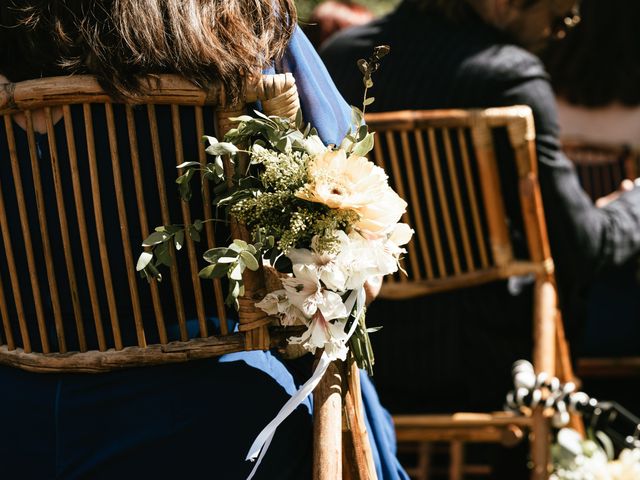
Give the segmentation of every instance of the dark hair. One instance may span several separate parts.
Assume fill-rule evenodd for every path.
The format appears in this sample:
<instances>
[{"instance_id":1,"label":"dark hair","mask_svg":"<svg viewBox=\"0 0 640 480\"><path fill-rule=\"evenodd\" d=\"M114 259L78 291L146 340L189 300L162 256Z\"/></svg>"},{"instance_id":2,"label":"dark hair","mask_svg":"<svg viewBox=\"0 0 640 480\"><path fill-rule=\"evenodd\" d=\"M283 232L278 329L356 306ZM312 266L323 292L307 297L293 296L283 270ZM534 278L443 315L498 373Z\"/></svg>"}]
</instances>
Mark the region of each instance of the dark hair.
<instances>
[{"instance_id":1,"label":"dark hair","mask_svg":"<svg viewBox=\"0 0 640 480\"><path fill-rule=\"evenodd\" d=\"M640 3L636 0L583 0L581 4L581 22L567 34L565 39L551 44L543 56L556 93L572 103L592 107L603 106L617 101L629 106L640 105L640 30L637 25L640 20Z\"/></svg>"},{"instance_id":2,"label":"dark hair","mask_svg":"<svg viewBox=\"0 0 640 480\"><path fill-rule=\"evenodd\" d=\"M82 73L95 74L103 87L115 97L129 98L144 91L141 77L163 73L177 73L204 87L214 78L223 84L228 101L237 101L244 91L247 79L255 76L274 59L282 55L296 25L296 13L293 0L2 0L0 7L0 72L13 81L49 76Z\"/></svg>"}]
</instances>

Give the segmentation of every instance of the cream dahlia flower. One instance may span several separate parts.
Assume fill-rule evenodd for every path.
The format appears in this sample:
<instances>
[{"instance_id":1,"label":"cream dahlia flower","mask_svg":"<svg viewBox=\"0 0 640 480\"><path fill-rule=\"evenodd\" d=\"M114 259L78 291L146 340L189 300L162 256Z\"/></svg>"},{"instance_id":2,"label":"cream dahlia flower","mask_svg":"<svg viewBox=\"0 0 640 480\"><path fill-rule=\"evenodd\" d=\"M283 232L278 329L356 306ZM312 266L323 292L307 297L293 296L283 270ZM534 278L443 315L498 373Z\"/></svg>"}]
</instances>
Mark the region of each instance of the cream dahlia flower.
<instances>
[{"instance_id":1,"label":"cream dahlia flower","mask_svg":"<svg viewBox=\"0 0 640 480\"><path fill-rule=\"evenodd\" d=\"M398 221L408 206L388 185L388 178L384 170L364 157L354 155L347 157L344 150L334 150L318 155L310 162L309 169L310 182L296 194L300 198L310 201L324 204L331 208L353 210L360 214L360 219L355 227L375 234L386 232Z\"/></svg>"}]
</instances>

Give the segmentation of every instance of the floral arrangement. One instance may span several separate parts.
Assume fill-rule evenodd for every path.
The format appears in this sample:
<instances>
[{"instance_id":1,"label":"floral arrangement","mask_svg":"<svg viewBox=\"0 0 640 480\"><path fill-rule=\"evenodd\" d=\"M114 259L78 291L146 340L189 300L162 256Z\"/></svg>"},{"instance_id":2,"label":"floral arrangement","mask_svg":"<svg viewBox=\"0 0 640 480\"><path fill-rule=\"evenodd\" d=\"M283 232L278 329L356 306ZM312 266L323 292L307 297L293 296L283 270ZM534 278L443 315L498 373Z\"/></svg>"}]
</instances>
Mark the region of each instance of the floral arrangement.
<instances>
[{"instance_id":1,"label":"floral arrangement","mask_svg":"<svg viewBox=\"0 0 640 480\"><path fill-rule=\"evenodd\" d=\"M253 242L235 238L228 246L207 250L203 259L210 264L200 271L201 278L228 278L227 304L238 306L238 297L244 294L242 275L245 269L256 271L262 266L275 270L281 276L279 288L269 293L257 305L283 325L304 327L303 334L288 341L312 353L321 348L330 359L345 359L350 346L360 367L372 371L373 357L364 320L363 287L367 281L398 271L400 258L405 252L403 245L410 241L413 231L408 225L398 222L408 206L389 185L386 172L364 157L374 146L374 134L369 132L364 122L364 110L375 100L366 95L373 83L372 75L390 48L383 46L375 48L372 58L358 61L365 87L362 109L352 108L352 128L339 146L325 146L314 129L304 125L300 111L294 120L256 113L256 117L244 116L236 118L237 126L226 134L223 141L206 136L207 152L214 160L204 166L197 162L187 162L179 166L185 171L177 180L182 199L187 202L192 195L191 181L199 170L204 181L212 181L216 207L222 208L251 232ZM169 244L173 243L180 250L186 234L197 241L204 221L197 220L190 226L160 226L143 243L150 251L142 252L136 268L149 279L162 279L158 266L171 264ZM225 170L222 156L230 156L233 168Z\"/></svg>"},{"instance_id":2,"label":"floral arrangement","mask_svg":"<svg viewBox=\"0 0 640 480\"><path fill-rule=\"evenodd\" d=\"M567 428L563 428L558 432L556 442L552 446L552 455L554 471L550 478L552 480L635 480L640 479L640 449L623 449L618 458L614 460L614 450L610 439L602 432L598 432L589 439L583 439L577 431Z\"/></svg>"}]
</instances>

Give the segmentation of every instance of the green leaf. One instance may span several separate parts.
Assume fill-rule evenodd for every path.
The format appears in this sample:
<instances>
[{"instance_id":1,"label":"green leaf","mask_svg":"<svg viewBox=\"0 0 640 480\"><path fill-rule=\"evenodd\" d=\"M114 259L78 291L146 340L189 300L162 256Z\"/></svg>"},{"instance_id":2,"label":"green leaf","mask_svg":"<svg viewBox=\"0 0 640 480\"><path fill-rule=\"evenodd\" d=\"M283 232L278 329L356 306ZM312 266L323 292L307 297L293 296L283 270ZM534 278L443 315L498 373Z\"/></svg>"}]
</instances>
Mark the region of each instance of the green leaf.
<instances>
[{"instance_id":1,"label":"green leaf","mask_svg":"<svg viewBox=\"0 0 640 480\"><path fill-rule=\"evenodd\" d=\"M236 239L232 242L234 243L228 247L235 250L233 247L233 245L235 245L243 250L246 250L248 247L248 243L245 241L240 239Z\"/></svg>"},{"instance_id":2,"label":"green leaf","mask_svg":"<svg viewBox=\"0 0 640 480\"><path fill-rule=\"evenodd\" d=\"M231 264L235 262L239 258L236 256L222 256L217 259L217 263L226 264Z\"/></svg>"},{"instance_id":3,"label":"green leaf","mask_svg":"<svg viewBox=\"0 0 640 480\"><path fill-rule=\"evenodd\" d=\"M241 265L240 262L237 262L229 274L229 278L233 280L239 281L242 280L242 270L243 270Z\"/></svg>"},{"instance_id":4,"label":"green leaf","mask_svg":"<svg viewBox=\"0 0 640 480\"><path fill-rule=\"evenodd\" d=\"M185 235L184 234L184 230L181 230L175 234L174 239L175 246L178 251L181 249L184 244Z\"/></svg>"},{"instance_id":5,"label":"green leaf","mask_svg":"<svg viewBox=\"0 0 640 480\"><path fill-rule=\"evenodd\" d=\"M356 144L353 150L353 154L359 156L364 156L372 150L374 146L374 133L369 133L364 139Z\"/></svg>"},{"instance_id":6,"label":"green leaf","mask_svg":"<svg viewBox=\"0 0 640 480\"><path fill-rule=\"evenodd\" d=\"M354 106L352 106L351 122L353 126L357 128L358 127L363 123L364 119L364 115L362 111L358 108Z\"/></svg>"},{"instance_id":7,"label":"green leaf","mask_svg":"<svg viewBox=\"0 0 640 480\"><path fill-rule=\"evenodd\" d=\"M154 279L159 282L163 281L162 280L162 275L153 263L149 263L146 267L141 273L146 277L149 282L153 279Z\"/></svg>"},{"instance_id":8,"label":"green leaf","mask_svg":"<svg viewBox=\"0 0 640 480\"><path fill-rule=\"evenodd\" d=\"M188 162L184 162L176 167L176 168L181 169L187 167L199 167L202 165L198 162L192 161L186 161Z\"/></svg>"},{"instance_id":9,"label":"green leaf","mask_svg":"<svg viewBox=\"0 0 640 480\"><path fill-rule=\"evenodd\" d=\"M247 250L240 252L239 256L242 260L247 268L252 271L257 271L259 267L258 261L254 255Z\"/></svg>"},{"instance_id":10,"label":"green leaf","mask_svg":"<svg viewBox=\"0 0 640 480\"><path fill-rule=\"evenodd\" d=\"M173 257L170 250L170 244L168 241L157 246L154 250L154 254L157 259L159 263L165 265L169 267L173 264Z\"/></svg>"},{"instance_id":11,"label":"green leaf","mask_svg":"<svg viewBox=\"0 0 640 480\"><path fill-rule=\"evenodd\" d=\"M388 45L375 46L373 54L376 59L381 59L390 53L390 46Z\"/></svg>"},{"instance_id":12,"label":"green leaf","mask_svg":"<svg viewBox=\"0 0 640 480\"><path fill-rule=\"evenodd\" d=\"M375 100L375 97L368 97L370 98L366 98L363 103L365 107L366 106L373 104Z\"/></svg>"},{"instance_id":13,"label":"green leaf","mask_svg":"<svg viewBox=\"0 0 640 480\"><path fill-rule=\"evenodd\" d=\"M203 228L203 223L201 220L197 219L196 219L193 224L194 229L199 232L201 232Z\"/></svg>"},{"instance_id":14,"label":"green leaf","mask_svg":"<svg viewBox=\"0 0 640 480\"><path fill-rule=\"evenodd\" d=\"M230 143L226 142L218 142L220 143L213 144L206 148L206 153L216 156L221 155L233 155L238 152L238 148L234 145Z\"/></svg>"},{"instance_id":15,"label":"green leaf","mask_svg":"<svg viewBox=\"0 0 640 480\"><path fill-rule=\"evenodd\" d=\"M303 110L299 109L298 110L296 113L295 120L295 124L297 129L300 130L302 129L303 121L302 111Z\"/></svg>"},{"instance_id":16,"label":"green leaf","mask_svg":"<svg viewBox=\"0 0 640 480\"><path fill-rule=\"evenodd\" d=\"M186 228L188 228L188 233L191 239L195 242L200 242L201 238L199 231L192 225L190 225Z\"/></svg>"},{"instance_id":17,"label":"green leaf","mask_svg":"<svg viewBox=\"0 0 640 480\"><path fill-rule=\"evenodd\" d=\"M161 231L157 231L150 234L142 243L142 247L148 247L152 246L157 245L166 241L171 238L171 235Z\"/></svg>"},{"instance_id":18,"label":"green leaf","mask_svg":"<svg viewBox=\"0 0 640 480\"><path fill-rule=\"evenodd\" d=\"M216 263L218 264L213 264L206 267L202 269L199 273L199 277L205 279L220 278L226 276L228 272L230 265L228 264L222 264Z\"/></svg>"},{"instance_id":19,"label":"green leaf","mask_svg":"<svg viewBox=\"0 0 640 480\"><path fill-rule=\"evenodd\" d=\"M144 270L151 261L153 258L153 254L149 252L142 252L138 259L136 267L136 271L140 271Z\"/></svg>"},{"instance_id":20,"label":"green leaf","mask_svg":"<svg viewBox=\"0 0 640 480\"><path fill-rule=\"evenodd\" d=\"M280 272L283 273L291 273L292 271L292 263L290 259L284 255L280 255L277 259L274 264L274 268Z\"/></svg>"},{"instance_id":21,"label":"green leaf","mask_svg":"<svg viewBox=\"0 0 640 480\"><path fill-rule=\"evenodd\" d=\"M213 263L217 262L219 258L226 256L231 256L233 253L233 251L226 247L218 247L207 250L203 255L203 258L208 262Z\"/></svg>"}]
</instances>

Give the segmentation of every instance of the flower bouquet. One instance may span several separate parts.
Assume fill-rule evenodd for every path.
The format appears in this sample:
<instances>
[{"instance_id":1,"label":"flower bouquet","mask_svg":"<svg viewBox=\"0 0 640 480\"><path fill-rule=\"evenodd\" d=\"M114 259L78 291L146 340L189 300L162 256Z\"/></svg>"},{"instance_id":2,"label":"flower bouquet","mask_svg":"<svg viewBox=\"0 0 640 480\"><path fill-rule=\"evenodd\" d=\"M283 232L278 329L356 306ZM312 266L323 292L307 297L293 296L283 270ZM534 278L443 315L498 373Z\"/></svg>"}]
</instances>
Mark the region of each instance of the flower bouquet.
<instances>
[{"instance_id":1,"label":"flower bouquet","mask_svg":"<svg viewBox=\"0 0 640 480\"><path fill-rule=\"evenodd\" d=\"M257 111L254 116L241 116L235 119L237 126L228 132L222 141L206 136L207 152L212 158L211 163L187 162L177 166L185 171L177 180L182 201L189 201L192 194L191 181L199 171L204 182L213 182L214 205L237 224L245 225L251 238L233 238L229 246L210 249L203 254L207 265L199 272L202 278L227 278L228 287L227 304L237 307L244 293L243 274L246 269L257 271L262 268L277 281L267 282L275 286L256 304L283 327L296 326L303 334L289 337L290 345L305 352L322 351L313 375L283 407L275 419L258 436L246 458L258 461L250 477L255 473L277 427L314 389L333 360L346 358L350 350L359 367L371 373L374 362L365 321L365 285L369 282L378 283L381 277L398 271L405 244L410 241L414 230L399 221L408 206L389 185L386 173L365 157L374 145L374 134L369 132L364 120L365 108L375 101L366 94L373 84L372 76L390 47L379 46L370 59L357 62L365 85L362 109L352 108L352 127L340 145L324 145L314 128L303 124L301 112L293 119L265 115ZM142 244L149 249L141 254L136 268L150 281L162 279L158 266L171 264L170 244L179 251L187 234L196 242L205 221L226 221L218 219L196 220L190 225L166 225L157 228Z\"/></svg>"},{"instance_id":2,"label":"flower bouquet","mask_svg":"<svg viewBox=\"0 0 640 480\"><path fill-rule=\"evenodd\" d=\"M192 195L191 181L199 170L204 181L212 182L216 197L213 203L251 231L252 243L236 237L227 247L212 248L204 254L204 260L210 264L200 271L201 278L228 278L227 304L238 306L238 298L244 294L243 273L246 269L256 271L262 266L274 270L282 277L276 290L267 294L257 305L284 326L304 327L303 335L291 337L288 341L311 353L322 348L330 360L345 359L350 345L359 366L372 372L373 358L364 319L363 288L366 282L397 271L404 246L411 238L413 230L399 221L408 205L390 187L385 172L364 157L374 146L374 136L364 123L364 111L375 99L367 97L367 89L373 85L371 75L389 48L377 47L369 60L357 63L364 76L365 90L362 110L352 108L352 128L339 146L325 146L311 125L304 126L300 111L295 120L265 115L257 111L255 117L243 116L236 118L237 126L226 134L223 141L207 136L207 152L214 160L205 166L197 162L186 162L178 167L186 170L177 180L182 199L188 202ZM168 246L172 241L179 250L187 233L196 240L204 222L197 220L190 226L160 226L142 244L153 248L140 256L137 267L148 279L162 279L157 266L170 263ZM233 167L224 169L223 156L229 156Z\"/></svg>"}]
</instances>

